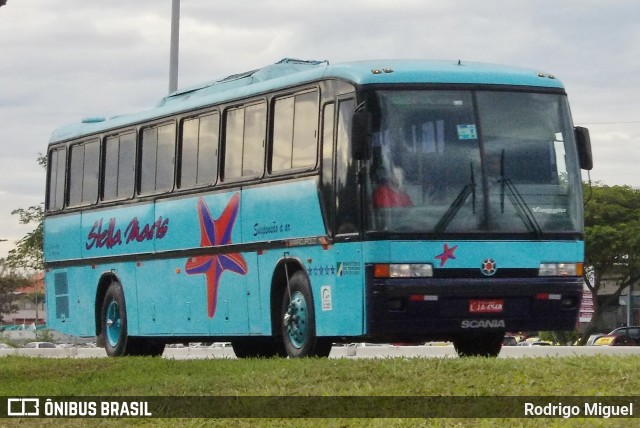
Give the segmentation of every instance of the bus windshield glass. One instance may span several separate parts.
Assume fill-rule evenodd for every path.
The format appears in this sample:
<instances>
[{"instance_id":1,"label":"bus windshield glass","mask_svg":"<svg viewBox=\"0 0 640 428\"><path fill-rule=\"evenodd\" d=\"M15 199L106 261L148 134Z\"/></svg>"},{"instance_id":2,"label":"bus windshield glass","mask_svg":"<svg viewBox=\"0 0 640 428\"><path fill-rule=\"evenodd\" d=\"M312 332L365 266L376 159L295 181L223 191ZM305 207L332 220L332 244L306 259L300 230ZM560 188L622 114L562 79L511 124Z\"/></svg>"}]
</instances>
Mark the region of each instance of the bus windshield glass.
<instances>
[{"instance_id":1,"label":"bus windshield glass","mask_svg":"<svg viewBox=\"0 0 640 428\"><path fill-rule=\"evenodd\" d=\"M443 234L448 233L482 234L493 233L540 235L552 233L579 233L582 227L581 185L573 132L567 101L563 94L526 92L433 90L379 90L370 99L373 116L372 155L368 178L368 231L378 232Z\"/></svg>"}]
</instances>

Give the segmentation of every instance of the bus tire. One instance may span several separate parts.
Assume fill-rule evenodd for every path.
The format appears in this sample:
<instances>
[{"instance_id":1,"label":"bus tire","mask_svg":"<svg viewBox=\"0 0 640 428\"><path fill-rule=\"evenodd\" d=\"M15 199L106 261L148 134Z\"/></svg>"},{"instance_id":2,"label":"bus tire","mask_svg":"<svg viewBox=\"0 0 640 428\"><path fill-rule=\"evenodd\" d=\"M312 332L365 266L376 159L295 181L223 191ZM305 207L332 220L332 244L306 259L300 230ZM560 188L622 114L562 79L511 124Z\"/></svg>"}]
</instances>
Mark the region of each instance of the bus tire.
<instances>
[{"instance_id":1,"label":"bus tire","mask_svg":"<svg viewBox=\"0 0 640 428\"><path fill-rule=\"evenodd\" d=\"M124 356L130 354L133 346L133 341L128 335L126 309L123 288L119 282L113 281L108 287L102 303L101 317L102 335L104 339L105 349L108 356L113 357Z\"/></svg>"},{"instance_id":2,"label":"bus tire","mask_svg":"<svg viewBox=\"0 0 640 428\"><path fill-rule=\"evenodd\" d=\"M494 333L475 334L463 335L458 337L453 340L454 347L457 353L461 357L471 357L475 356L486 357L497 357L501 349L504 336L504 332Z\"/></svg>"},{"instance_id":3,"label":"bus tire","mask_svg":"<svg viewBox=\"0 0 640 428\"><path fill-rule=\"evenodd\" d=\"M287 355L282 342L270 337L242 337L230 340L234 352L237 358L261 358L286 357Z\"/></svg>"},{"instance_id":4,"label":"bus tire","mask_svg":"<svg viewBox=\"0 0 640 428\"><path fill-rule=\"evenodd\" d=\"M126 308L123 288L119 282L113 281L108 287L103 300L101 313L102 337L107 355L111 357L128 356L160 356L164 353L165 343L151 338L132 337L128 335Z\"/></svg>"},{"instance_id":5,"label":"bus tire","mask_svg":"<svg viewBox=\"0 0 640 428\"><path fill-rule=\"evenodd\" d=\"M291 276L289 283L289 290L285 289L282 302L281 317L282 337L286 353L290 358L311 357L327 357L331 350L332 344L329 339L316 336L315 314L310 284L303 271L298 271Z\"/></svg>"}]
</instances>

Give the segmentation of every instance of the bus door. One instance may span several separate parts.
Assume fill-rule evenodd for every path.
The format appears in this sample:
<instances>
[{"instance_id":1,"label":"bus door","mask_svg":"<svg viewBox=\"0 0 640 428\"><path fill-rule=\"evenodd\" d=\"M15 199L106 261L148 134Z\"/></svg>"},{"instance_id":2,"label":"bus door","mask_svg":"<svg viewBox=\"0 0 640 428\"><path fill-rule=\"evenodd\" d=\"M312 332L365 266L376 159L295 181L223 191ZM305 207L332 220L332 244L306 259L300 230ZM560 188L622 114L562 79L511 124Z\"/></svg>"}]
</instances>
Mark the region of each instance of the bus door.
<instances>
[{"instance_id":1,"label":"bus door","mask_svg":"<svg viewBox=\"0 0 640 428\"><path fill-rule=\"evenodd\" d=\"M358 177L359 171L359 162L352 156L351 137L351 126L356 103L353 97L338 99L337 108L337 119L335 140L334 173L334 209L333 227L335 242L335 284L332 296L333 322L329 323L330 331L326 331L326 335L359 335L364 333L364 271L361 235L361 195ZM322 335L322 323L317 329Z\"/></svg>"}]
</instances>

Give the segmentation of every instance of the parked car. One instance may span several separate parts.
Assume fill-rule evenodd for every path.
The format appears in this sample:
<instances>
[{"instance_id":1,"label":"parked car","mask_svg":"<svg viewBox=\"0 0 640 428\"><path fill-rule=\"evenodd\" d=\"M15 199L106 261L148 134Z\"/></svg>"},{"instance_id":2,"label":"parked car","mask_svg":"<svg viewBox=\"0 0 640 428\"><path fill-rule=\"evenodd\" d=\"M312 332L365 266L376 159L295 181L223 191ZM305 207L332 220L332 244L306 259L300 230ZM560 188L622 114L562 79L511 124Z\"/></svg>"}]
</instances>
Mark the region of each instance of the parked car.
<instances>
[{"instance_id":1,"label":"parked car","mask_svg":"<svg viewBox=\"0 0 640 428\"><path fill-rule=\"evenodd\" d=\"M551 344L550 342L542 341L524 341L519 343L518 342L518 346L550 346Z\"/></svg>"},{"instance_id":2,"label":"parked car","mask_svg":"<svg viewBox=\"0 0 640 428\"><path fill-rule=\"evenodd\" d=\"M590 335L586 343L587 346L592 346L594 345L596 340L606 335L606 333L595 333Z\"/></svg>"},{"instance_id":3,"label":"parked car","mask_svg":"<svg viewBox=\"0 0 640 428\"><path fill-rule=\"evenodd\" d=\"M637 344L635 340L628 336L620 334L609 334L598 338L595 340L594 345L597 346L636 346Z\"/></svg>"},{"instance_id":4,"label":"parked car","mask_svg":"<svg viewBox=\"0 0 640 428\"><path fill-rule=\"evenodd\" d=\"M636 345L640 344L640 326L627 326L625 327L620 327L613 330L608 334L616 334L625 336L629 337L634 340Z\"/></svg>"},{"instance_id":5,"label":"parked car","mask_svg":"<svg viewBox=\"0 0 640 428\"><path fill-rule=\"evenodd\" d=\"M503 339L503 341L502 345L505 346L515 346L517 345L517 341L515 337L514 336L506 335L505 335Z\"/></svg>"},{"instance_id":6,"label":"parked car","mask_svg":"<svg viewBox=\"0 0 640 428\"><path fill-rule=\"evenodd\" d=\"M62 343L56 345L56 348L67 349L75 348L76 346L75 344L71 343Z\"/></svg>"},{"instance_id":7,"label":"parked car","mask_svg":"<svg viewBox=\"0 0 640 428\"><path fill-rule=\"evenodd\" d=\"M30 342L26 344L25 343L24 348L56 348L56 345L50 342Z\"/></svg>"}]
</instances>

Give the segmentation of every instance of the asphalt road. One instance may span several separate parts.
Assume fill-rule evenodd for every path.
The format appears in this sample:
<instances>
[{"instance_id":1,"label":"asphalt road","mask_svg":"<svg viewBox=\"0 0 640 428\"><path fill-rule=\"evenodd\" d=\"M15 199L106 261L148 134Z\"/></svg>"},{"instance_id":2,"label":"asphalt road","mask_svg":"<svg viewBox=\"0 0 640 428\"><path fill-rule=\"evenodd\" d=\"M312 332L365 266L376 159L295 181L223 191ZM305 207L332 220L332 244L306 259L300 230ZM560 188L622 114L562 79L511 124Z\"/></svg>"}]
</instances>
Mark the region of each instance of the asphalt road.
<instances>
[{"instance_id":1,"label":"asphalt road","mask_svg":"<svg viewBox=\"0 0 640 428\"><path fill-rule=\"evenodd\" d=\"M347 346L334 346L329 358L391 358L396 357L409 358L413 357L426 358L458 358L452 345L416 346L396 346L386 345L354 344ZM504 346L498 358L564 357L577 356L610 355L640 355L640 346L624 347L590 346L586 347L568 346L540 346L522 347L518 346L508 347ZM15 348L17 349L0 349L0 356L15 355L55 358L102 358L107 356L103 348L37 349ZM203 348L190 347L180 348L166 348L162 358L179 359L201 359L236 358L230 346L222 347L213 345L215 347Z\"/></svg>"}]
</instances>

